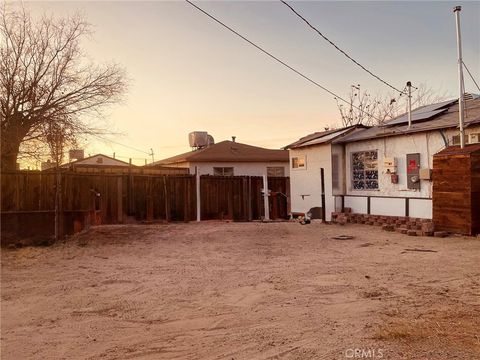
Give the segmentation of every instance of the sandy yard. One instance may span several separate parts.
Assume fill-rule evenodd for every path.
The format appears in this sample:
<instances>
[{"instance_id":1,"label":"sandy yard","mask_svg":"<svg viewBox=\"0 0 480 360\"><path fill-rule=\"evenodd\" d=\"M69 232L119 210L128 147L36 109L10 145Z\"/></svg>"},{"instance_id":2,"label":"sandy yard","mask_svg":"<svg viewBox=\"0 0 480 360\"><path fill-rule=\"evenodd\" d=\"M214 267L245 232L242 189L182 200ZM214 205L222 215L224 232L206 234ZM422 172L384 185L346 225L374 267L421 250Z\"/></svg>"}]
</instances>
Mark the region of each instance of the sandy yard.
<instances>
[{"instance_id":1,"label":"sandy yard","mask_svg":"<svg viewBox=\"0 0 480 360\"><path fill-rule=\"evenodd\" d=\"M303 226L297 223L234 223L206 222L197 224L103 226L74 238L65 243L46 248L28 248L2 251L1 340L2 359L345 359L353 358L388 359L480 359L480 243L479 239L410 237L363 225L324 225L319 223ZM355 235L352 240L332 240L338 234ZM434 251L410 251L414 249L426 249Z\"/></svg>"}]
</instances>

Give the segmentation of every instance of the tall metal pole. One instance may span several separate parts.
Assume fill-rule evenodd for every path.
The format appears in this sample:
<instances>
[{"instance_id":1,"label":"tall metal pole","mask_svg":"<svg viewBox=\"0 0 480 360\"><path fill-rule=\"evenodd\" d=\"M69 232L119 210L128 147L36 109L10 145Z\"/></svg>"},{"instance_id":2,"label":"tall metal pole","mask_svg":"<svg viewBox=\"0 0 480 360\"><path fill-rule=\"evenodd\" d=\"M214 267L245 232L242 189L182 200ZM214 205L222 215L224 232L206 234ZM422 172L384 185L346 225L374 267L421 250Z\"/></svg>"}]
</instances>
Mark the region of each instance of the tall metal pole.
<instances>
[{"instance_id":1,"label":"tall metal pole","mask_svg":"<svg viewBox=\"0 0 480 360\"><path fill-rule=\"evenodd\" d=\"M461 149L465 147L464 119L464 92L463 69L462 52L461 43L460 16L461 6L456 6L453 10L456 20L457 47L458 55L458 62L459 84L459 98L458 102L459 106L459 121L460 137L460 141Z\"/></svg>"},{"instance_id":2,"label":"tall metal pole","mask_svg":"<svg viewBox=\"0 0 480 360\"><path fill-rule=\"evenodd\" d=\"M407 98L408 106L407 110L408 122L408 129L410 129L411 125L411 104L411 86L412 86L410 81L408 81L406 85L407 86L408 94Z\"/></svg>"},{"instance_id":3,"label":"tall metal pole","mask_svg":"<svg viewBox=\"0 0 480 360\"><path fill-rule=\"evenodd\" d=\"M267 175L263 175L263 190L264 210L264 220L268 221L269 219L270 221L269 204L268 183L268 179Z\"/></svg>"}]
</instances>

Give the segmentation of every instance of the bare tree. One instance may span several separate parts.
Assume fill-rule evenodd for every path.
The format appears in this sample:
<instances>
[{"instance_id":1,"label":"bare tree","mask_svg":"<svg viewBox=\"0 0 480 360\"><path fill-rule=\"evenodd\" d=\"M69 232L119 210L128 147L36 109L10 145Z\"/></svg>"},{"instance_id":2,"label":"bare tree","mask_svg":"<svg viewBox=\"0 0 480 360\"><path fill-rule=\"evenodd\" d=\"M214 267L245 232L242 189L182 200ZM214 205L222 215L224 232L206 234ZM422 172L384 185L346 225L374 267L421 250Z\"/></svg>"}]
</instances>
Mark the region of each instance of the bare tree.
<instances>
[{"instance_id":1,"label":"bare tree","mask_svg":"<svg viewBox=\"0 0 480 360\"><path fill-rule=\"evenodd\" d=\"M105 106L120 101L126 90L125 71L116 64L109 64L102 67L87 62L80 46L80 40L90 33L90 26L79 14L63 18L43 17L34 21L25 9L10 11L5 4L0 10L0 78L1 166L2 170L15 169L21 147L29 142L48 143L48 137L51 131L68 131L67 141L82 133L96 132L94 128L83 120L83 115L99 115ZM62 126L55 126L57 122Z\"/></svg>"},{"instance_id":2,"label":"bare tree","mask_svg":"<svg viewBox=\"0 0 480 360\"><path fill-rule=\"evenodd\" d=\"M349 103L340 102L337 98L335 98L341 118L342 126L346 127L351 125L362 124L369 126L381 124L407 111L407 94L389 94L385 96L376 95L372 96L366 91L362 92L359 84L357 85L352 85L350 93L348 97ZM412 94L412 109L444 100L447 98L447 92L441 94L428 87L424 83L417 87Z\"/></svg>"}]
</instances>

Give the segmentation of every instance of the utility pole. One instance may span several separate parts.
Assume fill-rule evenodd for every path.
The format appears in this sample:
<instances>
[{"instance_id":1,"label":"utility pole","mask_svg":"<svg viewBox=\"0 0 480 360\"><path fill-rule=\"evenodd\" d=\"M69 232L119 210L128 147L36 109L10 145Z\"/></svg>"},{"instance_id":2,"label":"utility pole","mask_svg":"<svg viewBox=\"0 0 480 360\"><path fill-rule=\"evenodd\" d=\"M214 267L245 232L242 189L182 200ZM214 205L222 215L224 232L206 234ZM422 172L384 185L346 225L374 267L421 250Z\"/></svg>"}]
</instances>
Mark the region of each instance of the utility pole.
<instances>
[{"instance_id":1,"label":"utility pole","mask_svg":"<svg viewBox=\"0 0 480 360\"><path fill-rule=\"evenodd\" d=\"M150 154L149 154L152 158L152 164L154 161L154 152L152 147L150 150Z\"/></svg>"},{"instance_id":2,"label":"utility pole","mask_svg":"<svg viewBox=\"0 0 480 360\"><path fill-rule=\"evenodd\" d=\"M459 108L459 119L460 139L460 143L462 150L465 146L464 120L464 91L463 68L462 52L461 43L460 18L461 6L455 6L453 10L456 20L457 49L458 53L458 65L459 87L459 98L458 102Z\"/></svg>"},{"instance_id":3,"label":"utility pole","mask_svg":"<svg viewBox=\"0 0 480 360\"><path fill-rule=\"evenodd\" d=\"M408 118L408 129L410 129L412 121L411 116L411 89L412 85L410 81L408 81L406 85L407 87L407 100L408 106L407 110Z\"/></svg>"}]
</instances>

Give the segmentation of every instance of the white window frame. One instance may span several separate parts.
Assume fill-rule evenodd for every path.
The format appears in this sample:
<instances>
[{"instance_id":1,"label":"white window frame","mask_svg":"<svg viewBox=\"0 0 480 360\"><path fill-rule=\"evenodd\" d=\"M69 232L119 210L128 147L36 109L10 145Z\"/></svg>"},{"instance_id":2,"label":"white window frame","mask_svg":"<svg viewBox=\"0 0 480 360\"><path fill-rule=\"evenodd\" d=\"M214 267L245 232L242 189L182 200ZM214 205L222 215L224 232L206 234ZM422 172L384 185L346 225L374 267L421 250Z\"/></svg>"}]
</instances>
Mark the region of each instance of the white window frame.
<instances>
[{"instance_id":1,"label":"white window frame","mask_svg":"<svg viewBox=\"0 0 480 360\"><path fill-rule=\"evenodd\" d=\"M272 177L285 177L285 168L282 166L267 166L267 176ZM278 173L280 172L281 174L279 175ZM274 172L273 173L273 174L270 173Z\"/></svg>"},{"instance_id":2,"label":"white window frame","mask_svg":"<svg viewBox=\"0 0 480 360\"><path fill-rule=\"evenodd\" d=\"M291 166L292 170L306 170L307 166L307 160L306 155L298 155L296 156L292 156L291 161ZM295 158L297 162L297 166L295 166Z\"/></svg>"},{"instance_id":3,"label":"white window frame","mask_svg":"<svg viewBox=\"0 0 480 360\"><path fill-rule=\"evenodd\" d=\"M213 175L216 176L234 176L234 167L213 167ZM231 175L225 175L225 172L231 170ZM222 172L222 174L218 174L215 172L220 171Z\"/></svg>"}]
</instances>

